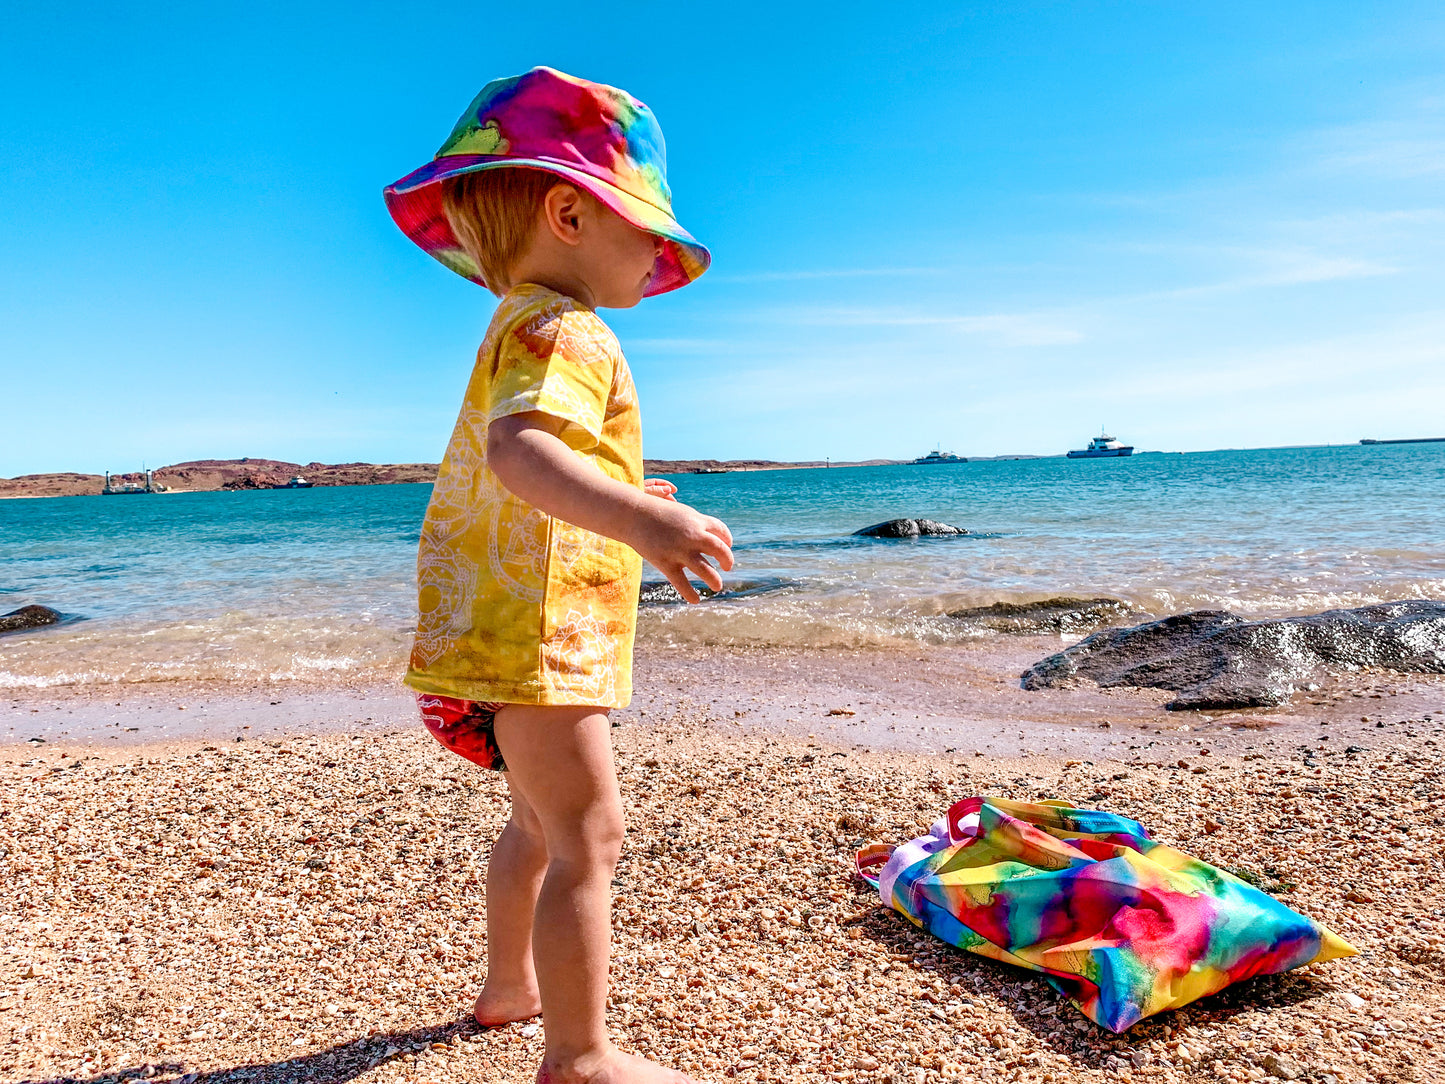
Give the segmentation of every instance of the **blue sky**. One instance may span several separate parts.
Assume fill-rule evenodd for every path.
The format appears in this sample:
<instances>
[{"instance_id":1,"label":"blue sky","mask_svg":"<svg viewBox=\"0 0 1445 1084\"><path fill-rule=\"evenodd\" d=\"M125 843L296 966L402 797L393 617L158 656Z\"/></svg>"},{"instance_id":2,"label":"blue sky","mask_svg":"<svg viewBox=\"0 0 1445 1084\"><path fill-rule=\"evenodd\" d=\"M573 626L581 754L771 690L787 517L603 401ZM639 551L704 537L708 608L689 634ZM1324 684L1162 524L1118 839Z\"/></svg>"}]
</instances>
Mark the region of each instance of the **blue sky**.
<instances>
[{"instance_id":1,"label":"blue sky","mask_svg":"<svg viewBox=\"0 0 1445 1084\"><path fill-rule=\"evenodd\" d=\"M842 460L917 455L938 444L963 454L1058 453L1105 425L1139 447L1183 450L1445 434L1445 18L1438 3L724 5L506 5L25 5L8 14L0 54L0 473L119 470L192 458L260 456L302 461L433 461L441 454L493 299L415 250L385 216L380 187L428 159L483 82L542 63L626 87L654 108L667 137L678 217L715 252L713 269L691 287L606 317L620 335L641 389L649 456Z\"/></svg>"}]
</instances>

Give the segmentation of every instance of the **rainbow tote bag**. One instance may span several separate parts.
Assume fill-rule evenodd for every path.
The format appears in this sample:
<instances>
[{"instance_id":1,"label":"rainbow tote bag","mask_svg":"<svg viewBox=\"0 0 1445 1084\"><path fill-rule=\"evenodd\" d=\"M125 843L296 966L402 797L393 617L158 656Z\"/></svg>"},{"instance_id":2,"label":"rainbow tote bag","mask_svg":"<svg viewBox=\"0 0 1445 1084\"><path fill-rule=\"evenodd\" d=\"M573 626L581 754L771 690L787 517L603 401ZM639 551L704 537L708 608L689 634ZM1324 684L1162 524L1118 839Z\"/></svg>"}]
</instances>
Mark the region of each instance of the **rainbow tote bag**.
<instances>
[{"instance_id":1,"label":"rainbow tote bag","mask_svg":"<svg viewBox=\"0 0 1445 1084\"><path fill-rule=\"evenodd\" d=\"M875 845L858 852L857 872L877 888L883 902L935 937L965 950L1037 971L1095 1023L1119 1033L1146 1016L1190 1003L1240 980L1355 954L1355 949L1329 930L1227 872L1151 839L1141 823L1106 812L1073 808L1057 801L1032 804L973 796L955 803L929 833L895 848Z\"/></svg>"}]
</instances>

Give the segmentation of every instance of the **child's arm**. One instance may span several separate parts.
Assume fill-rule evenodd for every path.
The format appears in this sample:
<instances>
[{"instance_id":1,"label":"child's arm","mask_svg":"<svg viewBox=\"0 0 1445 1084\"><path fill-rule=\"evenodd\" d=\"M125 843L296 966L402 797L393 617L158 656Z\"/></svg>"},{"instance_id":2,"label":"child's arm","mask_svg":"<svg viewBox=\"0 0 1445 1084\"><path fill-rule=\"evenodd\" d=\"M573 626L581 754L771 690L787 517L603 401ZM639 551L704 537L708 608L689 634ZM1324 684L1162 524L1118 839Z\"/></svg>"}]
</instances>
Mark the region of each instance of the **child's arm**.
<instances>
[{"instance_id":1,"label":"child's arm","mask_svg":"<svg viewBox=\"0 0 1445 1084\"><path fill-rule=\"evenodd\" d=\"M701 600L685 574L689 569L714 590L721 590L721 579L709 556L725 571L733 567L730 532L722 522L684 505L610 478L586 462L559 438L565 422L548 414L535 411L502 417L488 426L487 457L490 468L506 488L527 503L556 518L629 545L659 570L689 603Z\"/></svg>"}]
</instances>

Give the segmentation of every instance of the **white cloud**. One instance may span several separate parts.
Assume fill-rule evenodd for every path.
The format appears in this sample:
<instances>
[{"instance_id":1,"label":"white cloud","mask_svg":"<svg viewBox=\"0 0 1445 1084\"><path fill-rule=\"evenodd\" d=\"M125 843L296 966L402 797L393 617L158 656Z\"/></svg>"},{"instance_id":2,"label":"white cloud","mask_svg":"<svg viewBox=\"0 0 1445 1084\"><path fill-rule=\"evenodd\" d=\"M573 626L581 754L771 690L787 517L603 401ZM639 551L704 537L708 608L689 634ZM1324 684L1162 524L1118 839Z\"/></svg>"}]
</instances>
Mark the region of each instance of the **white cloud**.
<instances>
[{"instance_id":1,"label":"white cloud","mask_svg":"<svg viewBox=\"0 0 1445 1084\"><path fill-rule=\"evenodd\" d=\"M824 324L841 327L877 327L922 328L951 330L966 336L981 336L1004 347L1070 345L1084 341L1085 335L1078 328L1065 325L1055 316L1044 313L1010 313L962 314L881 307L840 307L795 309L788 314L790 319L804 324Z\"/></svg>"},{"instance_id":2,"label":"white cloud","mask_svg":"<svg viewBox=\"0 0 1445 1084\"><path fill-rule=\"evenodd\" d=\"M909 277L938 274L945 269L920 267L867 267L869 268L801 269L787 269L737 274L711 274L708 281L735 284L882 277Z\"/></svg>"},{"instance_id":3,"label":"white cloud","mask_svg":"<svg viewBox=\"0 0 1445 1084\"><path fill-rule=\"evenodd\" d=\"M1445 174L1445 123L1436 122L1383 121L1340 128L1314 136L1315 166L1319 170L1370 174L1375 176L1411 179Z\"/></svg>"}]
</instances>

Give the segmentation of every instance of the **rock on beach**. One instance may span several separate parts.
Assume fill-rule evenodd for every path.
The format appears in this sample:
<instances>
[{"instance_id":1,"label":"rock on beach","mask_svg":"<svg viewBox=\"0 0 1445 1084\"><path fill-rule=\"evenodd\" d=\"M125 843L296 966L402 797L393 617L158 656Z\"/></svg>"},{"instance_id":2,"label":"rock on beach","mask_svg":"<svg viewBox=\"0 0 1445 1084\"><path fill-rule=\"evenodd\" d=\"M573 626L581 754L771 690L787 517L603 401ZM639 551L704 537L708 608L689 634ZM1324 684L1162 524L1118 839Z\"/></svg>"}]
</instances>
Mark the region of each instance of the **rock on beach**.
<instances>
[{"instance_id":1,"label":"rock on beach","mask_svg":"<svg viewBox=\"0 0 1445 1084\"><path fill-rule=\"evenodd\" d=\"M1000 602L985 606L948 611L949 618L966 621L994 631L1022 635L1077 632L1114 623L1131 613L1131 608L1127 603L1111 598L1080 599L1069 597L1057 597L1033 602Z\"/></svg>"},{"instance_id":2,"label":"rock on beach","mask_svg":"<svg viewBox=\"0 0 1445 1084\"><path fill-rule=\"evenodd\" d=\"M1277 706L1288 701L1298 683L1307 681L1330 668L1376 667L1415 673L1445 673L1445 601L1411 600L1281 619L1250 621L1226 611L1195 611L1132 627L1105 629L1029 668L1021 677L1023 688L1033 690L1062 687L1083 678L1105 688L1126 686L1169 689L1180 694L1164 706L1171 710L1222 709Z\"/></svg>"}]
</instances>

